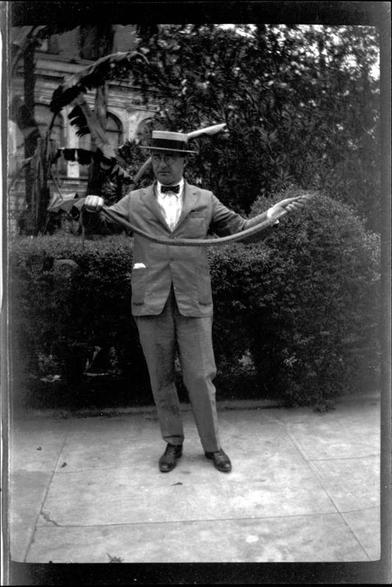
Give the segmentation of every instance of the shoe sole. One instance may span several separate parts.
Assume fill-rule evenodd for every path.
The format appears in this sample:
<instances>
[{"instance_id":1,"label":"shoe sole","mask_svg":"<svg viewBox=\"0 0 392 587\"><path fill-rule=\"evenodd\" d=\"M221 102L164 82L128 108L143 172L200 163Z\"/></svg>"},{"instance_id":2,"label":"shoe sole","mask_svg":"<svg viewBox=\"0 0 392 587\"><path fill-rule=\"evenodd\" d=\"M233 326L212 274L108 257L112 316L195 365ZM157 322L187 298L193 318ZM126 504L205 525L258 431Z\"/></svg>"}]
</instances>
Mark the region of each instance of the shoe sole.
<instances>
[{"instance_id":1,"label":"shoe sole","mask_svg":"<svg viewBox=\"0 0 392 587\"><path fill-rule=\"evenodd\" d=\"M231 472L232 468L231 467L228 469L224 469L220 468L216 465L214 463L215 468L220 472L227 473Z\"/></svg>"}]
</instances>

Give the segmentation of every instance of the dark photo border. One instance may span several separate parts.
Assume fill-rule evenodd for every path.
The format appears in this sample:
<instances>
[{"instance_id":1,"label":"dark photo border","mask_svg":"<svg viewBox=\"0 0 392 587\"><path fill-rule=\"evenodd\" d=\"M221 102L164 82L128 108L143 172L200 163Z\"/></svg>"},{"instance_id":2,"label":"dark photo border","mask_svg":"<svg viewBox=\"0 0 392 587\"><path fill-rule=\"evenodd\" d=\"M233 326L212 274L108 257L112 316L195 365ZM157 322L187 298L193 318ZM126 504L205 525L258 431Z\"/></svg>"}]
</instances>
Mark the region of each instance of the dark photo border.
<instances>
[{"instance_id":1,"label":"dark photo border","mask_svg":"<svg viewBox=\"0 0 392 587\"><path fill-rule=\"evenodd\" d=\"M254 0L217 2L197 1L178 1L84 0L21 1L3 2L3 72L2 95L4 106L7 97L6 52L7 27L54 22L74 21L78 24L111 20L112 24L149 23L199 23L210 22L251 23L256 22L288 24L322 24L329 25L348 24L377 26L381 36L381 106L383 159L382 163L384 224L382 237L383 291L385 321L382 333L383 347L383 386L381 396L381 561L353 563L172 563L120 564L34 564L7 562L7 539L3 529L5 554L3 564L4 585L72 585L201 584L288 584L389 583L391 579L391 503L390 496L391 474L391 412L390 389L391 378L390 301L391 297L390 276L391 209L390 196L391 179L390 168L390 63L390 2L322 1L258 1ZM2 359L3 419L3 437L7 428L7 385L4 374L7 369L7 315L3 302L2 323ZM5 297L7 288L6 259L7 244L5 195L6 187L3 173L3 290ZM2 129L6 128L7 112L2 108ZM3 146L2 165L7 165Z\"/></svg>"}]
</instances>

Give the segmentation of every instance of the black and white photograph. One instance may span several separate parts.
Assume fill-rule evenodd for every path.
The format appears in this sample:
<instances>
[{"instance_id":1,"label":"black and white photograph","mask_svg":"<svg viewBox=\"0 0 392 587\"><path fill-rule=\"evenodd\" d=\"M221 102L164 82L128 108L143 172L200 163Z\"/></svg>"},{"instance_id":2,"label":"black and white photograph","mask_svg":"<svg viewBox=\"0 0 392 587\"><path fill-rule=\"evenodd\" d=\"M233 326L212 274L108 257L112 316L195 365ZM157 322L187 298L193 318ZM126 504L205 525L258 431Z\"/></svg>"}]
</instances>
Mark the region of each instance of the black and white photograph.
<instances>
[{"instance_id":1,"label":"black and white photograph","mask_svg":"<svg viewBox=\"0 0 392 587\"><path fill-rule=\"evenodd\" d=\"M3 551L2 584L71 584L72 572L80 584L192 583L387 583L391 581L390 454L390 2L119 2L2 2L2 36L3 268L2 313Z\"/></svg>"}]
</instances>

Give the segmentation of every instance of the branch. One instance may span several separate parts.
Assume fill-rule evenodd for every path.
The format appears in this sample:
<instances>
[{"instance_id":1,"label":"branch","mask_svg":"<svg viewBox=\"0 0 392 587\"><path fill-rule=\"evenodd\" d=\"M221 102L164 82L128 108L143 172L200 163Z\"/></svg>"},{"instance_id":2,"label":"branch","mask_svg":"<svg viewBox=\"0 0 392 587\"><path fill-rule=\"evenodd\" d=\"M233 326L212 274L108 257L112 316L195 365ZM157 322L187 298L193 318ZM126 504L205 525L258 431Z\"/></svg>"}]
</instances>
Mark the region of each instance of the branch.
<instances>
[{"instance_id":1,"label":"branch","mask_svg":"<svg viewBox=\"0 0 392 587\"><path fill-rule=\"evenodd\" d=\"M14 172L10 178L10 183L8 187L8 191L10 192L12 190L13 186L16 182L23 170L31 163L33 156L32 156L23 160L20 167Z\"/></svg>"}]
</instances>

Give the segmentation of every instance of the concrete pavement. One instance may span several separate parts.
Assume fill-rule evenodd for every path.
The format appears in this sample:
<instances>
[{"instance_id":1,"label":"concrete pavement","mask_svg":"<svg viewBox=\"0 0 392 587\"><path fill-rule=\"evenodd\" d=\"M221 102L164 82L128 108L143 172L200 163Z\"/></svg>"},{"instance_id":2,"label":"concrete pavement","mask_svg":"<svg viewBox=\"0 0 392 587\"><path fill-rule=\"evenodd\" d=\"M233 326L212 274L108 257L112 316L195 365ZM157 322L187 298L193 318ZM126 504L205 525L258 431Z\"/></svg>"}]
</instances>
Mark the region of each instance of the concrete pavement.
<instances>
[{"instance_id":1,"label":"concrete pavement","mask_svg":"<svg viewBox=\"0 0 392 587\"><path fill-rule=\"evenodd\" d=\"M186 562L330 562L375 561L380 555L380 404L377 395L363 398L340 400L333 411L317 414L310 409L260 408L254 403L218 404L222 445L231 458L234 470L229 474L219 473L204 456L189 406L184 406L185 439L183 456L170 474L159 473L157 462L164 447L154 409L135 409L91 415L44 412L14 419L10 426L10 539L12 560L29 563Z\"/></svg>"}]
</instances>

